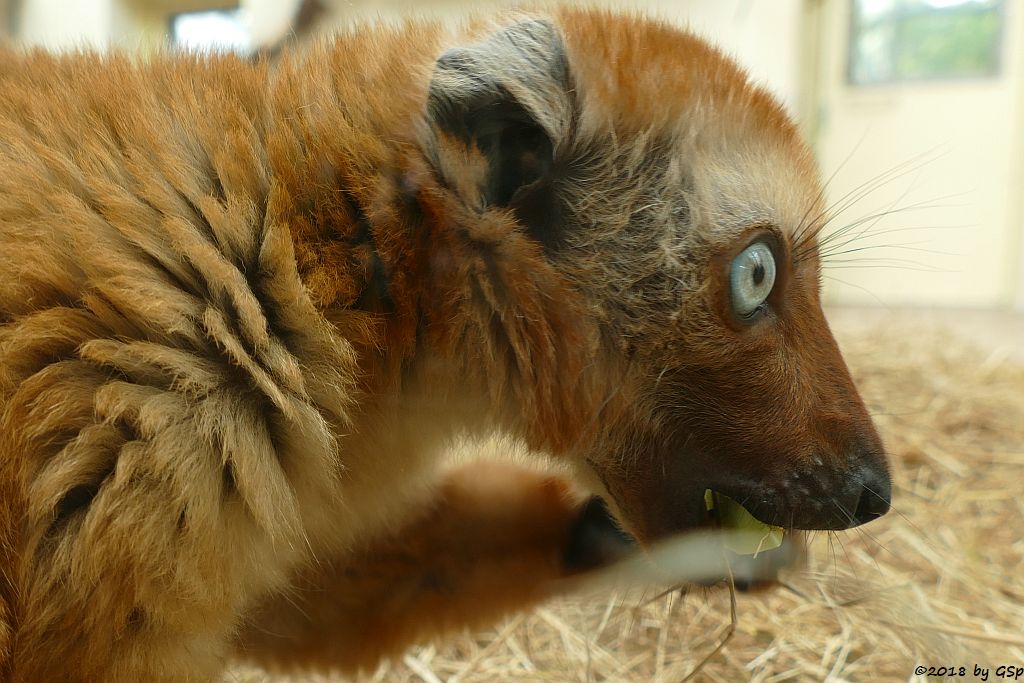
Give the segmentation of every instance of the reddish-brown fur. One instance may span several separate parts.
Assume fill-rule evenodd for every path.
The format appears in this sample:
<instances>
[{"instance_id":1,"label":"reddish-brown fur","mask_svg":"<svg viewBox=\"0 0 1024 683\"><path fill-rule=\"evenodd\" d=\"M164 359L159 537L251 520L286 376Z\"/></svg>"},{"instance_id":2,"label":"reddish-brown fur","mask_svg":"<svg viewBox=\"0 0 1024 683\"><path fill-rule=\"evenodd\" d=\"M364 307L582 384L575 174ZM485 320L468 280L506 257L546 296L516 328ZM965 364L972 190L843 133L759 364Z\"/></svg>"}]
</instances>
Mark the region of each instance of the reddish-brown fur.
<instances>
[{"instance_id":1,"label":"reddish-brown fur","mask_svg":"<svg viewBox=\"0 0 1024 683\"><path fill-rule=\"evenodd\" d=\"M506 613L543 600L569 581L561 558L577 508L565 482L513 466L491 463L464 467L451 473L428 508L381 543L342 561L332 559L308 568L296 578L293 590L257 608L250 625L239 637L242 654L280 666L337 666L373 668L381 659L409 645L461 627L483 626Z\"/></svg>"},{"instance_id":2,"label":"reddish-brown fur","mask_svg":"<svg viewBox=\"0 0 1024 683\"><path fill-rule=\"evenodd\" d=\"M457 30L430 23L364 29L270 66L229 57L159 56L141 64L123 56L6 54L0 60L0 673L8 681L212 681L233 651L265 663L355 669L448 628L483 622L551 595L574 570L562 558L581 510L580 497L561 481L493 464L438 474L436 457L457 435L505 432L568 463L580 484L605 497L617 520L644 544L704 523L703 488L751 491L751 503L800 527L851 525L864 468L884 471L883 452L820 311L814 235L821 221L820 190L810 155L779 106L713 48L662 23L568 8L549 15L515 15ZM759 235L778 244L779 277L763 317L739 322L728 305L728 270L733 256ZM549 203L520 209L533 193Z\"/></svg>"}]
</instances>

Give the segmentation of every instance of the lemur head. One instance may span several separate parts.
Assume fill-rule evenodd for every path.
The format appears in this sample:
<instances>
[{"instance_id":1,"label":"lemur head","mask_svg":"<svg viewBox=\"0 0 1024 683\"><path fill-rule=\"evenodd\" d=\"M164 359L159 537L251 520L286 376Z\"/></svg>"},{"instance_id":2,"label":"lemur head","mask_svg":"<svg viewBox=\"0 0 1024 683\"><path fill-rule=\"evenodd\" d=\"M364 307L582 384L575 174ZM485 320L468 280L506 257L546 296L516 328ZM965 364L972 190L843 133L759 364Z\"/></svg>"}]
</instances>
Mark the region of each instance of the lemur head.
<instances>
[{"instance_id":1,"label":"lemur head","mask_svg":"<svg viewBox=\"0 0 1024 683\"><path fill-rule=\"evenodd\" d=\"M548 18L521 18L438 56L429 89L427 156L467 238L490 254L480 287L484 321L515 348L501 378L528 375L535 384L553 372L567 389L547 391L587 419L569 418L570 410L534 410L527 422L548 421L547 434L568 430L572 438L536 437L539 444L567 454L607 499L620 522L643 541L702 525L707 518L702 492L713 488L739 501L764 522L799 529L841 529L864 523L888 511L890 488L884 449L827 326L819 300L820 267L815 236L823 218L822 190L811 155L781 107L720 52L700 40L665 24L595 12L564 10ZM534 319L502 301L525 278L539 294ZM545 429L529 424L526 433L543 436ZM523 402L550 400L513 395Z\"/></svg>"}]
</instances>

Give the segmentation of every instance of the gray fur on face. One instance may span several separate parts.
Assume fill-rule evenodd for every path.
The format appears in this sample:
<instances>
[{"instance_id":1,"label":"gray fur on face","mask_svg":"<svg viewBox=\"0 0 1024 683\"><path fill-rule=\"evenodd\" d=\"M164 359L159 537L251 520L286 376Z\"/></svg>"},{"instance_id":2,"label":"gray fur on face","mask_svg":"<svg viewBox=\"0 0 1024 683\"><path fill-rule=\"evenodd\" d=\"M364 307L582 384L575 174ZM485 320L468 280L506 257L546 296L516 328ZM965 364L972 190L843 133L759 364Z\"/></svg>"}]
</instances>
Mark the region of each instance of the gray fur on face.
<instances>
[{"instance_id":1,"label":"gray fur on face","mask_svg":"<svg viewBox=\"0 0 1024 683\"><path fill-rule=\"evenodd\" d=\"M779 161L778 150L762 140L760 125L741 98L718 101L705 94L696 98L667 125L623 131L611 120L581 128L583 100L574 84L569 56L557 28L546 20L530 20L501 29L479 43L446 51L437 61L429 90L428 121L438 130L470 142L488 124L484 119L508 117L509 106L543 130L551 142L551 163L544 170L545 224L539 231L522 221L529 232L542 235L556 233L549 255L614 325L616 337L640 337L653 325L671 325L694 303L692 294L707 284L707 264L713 255L729 247L753 226L774 226L785 232L794 230L815 199L801 195L808 183ZM444 179L465 177L469 164L461 157L442 158L435 139L433 163ZM466 204L485 211L488 202L465 196ZM490 158L490 175L507 160L499 156ZM450 186L466 188L485 181L449 182Z\"/></svg>"}]
</instances>

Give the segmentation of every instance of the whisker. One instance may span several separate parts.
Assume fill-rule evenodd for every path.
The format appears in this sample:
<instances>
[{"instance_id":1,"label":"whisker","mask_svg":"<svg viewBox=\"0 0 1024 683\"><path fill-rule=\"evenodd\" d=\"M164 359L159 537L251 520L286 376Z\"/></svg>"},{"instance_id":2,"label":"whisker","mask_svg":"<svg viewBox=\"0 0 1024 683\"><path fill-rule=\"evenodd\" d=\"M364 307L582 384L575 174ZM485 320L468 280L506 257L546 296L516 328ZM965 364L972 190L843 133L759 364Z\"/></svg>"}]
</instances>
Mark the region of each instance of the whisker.
<instances>
[{"instance_id":1,"label":"whisker","mask_svg":"<svg viewBox=\"0 0 1024 683\"><path fill-rule=\"evenodd\" d=\"M885 302L873 292L866 287L840 279L830 275L823 275L823 278L835 282L860 290L872 297L882 308L891 313L895 310L891 306Z\"/></svg>"},{"instance_id":2,"label":"whisker","mask_svg":"<svg viewBox=\"0 0 1024 683\"><path fill-rule=\"evenodd\" d=\"M932 203L951 198L947 196L919 202L901 207L895 207L891 204L889 208L874 212L842 226L822 237L817 243L803 245L798 249L794 249L794 259L798 261L810 254L831 244L833 248L844 246L857 240L872 236L898 231L912 229L957 229L959 226L945 226L937 227L925 226L910 228L896 228L873 232L873 228L877 225L882 218L911 211L924 211L943 208L958 208L963 205ZM821 227L819 233L823 232L832 219L828 220ZM837 240L842 240L837 244L832 244ZM856 230L866 225L862 230Z\"/></svg>"},{"instance_id":3,"label":"whisker","mask_svg":"<svg viewBox=\"0 0 1024 683\"><path fill-rule=\"evenodd\" d=\"M844 507L837 501L835 497L830 497L830 501L836 509L838 509L843 516L845 517L847 522L852 523L856 521L853 515Z\"/></svg>"},{"instance_id":4,"label":"whisker","mask_svg":"<svg viewBox=\"0 0 1024 683\"><path fill-rule=\"evenodd\" d=\"M832 531L826 531L826 537L828 540L829 556L833 574L833 582L835 586L838 582L838 565L835 547L835 540L836 534Z\"/></svg>"},{"instance_id":5,"label":"whisker","mask_svg":"<svg viewBox=\"0 0 1024 683\"><path fill-rule=\"evenodd\" d=\"M818 213L814 218L798 228L798 235L794 240L794 251L802 250L807 243L819 235L825 227L865 198L883 186L899 179L911 173L918 172L928 164L941 158L941 154L929 159L939 147L937 146L894 166L851 190ZM808 229L826 216L830 217L812 231Z\"/></svg>"},{"instance_id":6,"label":"whisker","mask_svg":"<svg viewBox=\"0 0 1024 683\"><path fill-rule=\"evenodd\" d=\"M882 544L871 534L864 529L863 526L860 526L853 528L861 537L865 544L869 543L881 549L894 557L897 555ZM872 555L871 559L877 571L881 572L881 567L876 559Z\"/></svg>"},{"instance_id":7,"label":"whisker","mask_svg":"<svg viewBox=\"0 0 1024 683\"><path fill-rule=\"evenodd\" d=\"M885 235L907 232L922 231L959 230L978 227L978 224L937 225L933 224L924 225L906 226L888 228L872 232L863 239L867 239Z\"/></svg>"},{"instance_id":8,"label":"whisker","mask_svg":"<svg viewBox=\"0 0 1024 683\"><path fill-rule=\"evenodd\" d=\"M960 270L941 268L903 259L848 259L833 262L828 268L834 269L882 268L938 274L950 274L962 272Z\"/></svg>"},{"instance_id":9,"label":"whisker","mask_svg":"<svg viewBox=\"0 0 1024 683\"><path fill-rule=\"evenodd\" d=\"M962 208L966 205L958 204L945 204L937 203L953 197L945 196L922 201L907 205L897 207L896 204L903 199L898 198L886 208L877 210L842 226L822 237L816 246L820 248L842 237L848 237L851 241L859 238L855 235L850 238L849 233L866 224L870 224L857 235L871 234L871 229L883 218L902 213L913 211L924 211L953 208ZM832 220L822 225L822 232Z\"/></svg>"},{"instance_id":10,"label":"whisker","mask_svg":"<svg viewBox=\"0 0 1024 683\"><path fill-rule=\"evenodd\" d=\"M891 243L865 245L839 251L828 252L821 255L821 260L824 262L830 261L834 256L841 256L854 253L858 253L875 249L892 249L917 253L954 257L958 255L956 254L915 246L927 242L912 242L899 244Z\"/></svg>"},{"instance_id":11,"label":"whisker","mask_svg":"<svg viewBox=\"0 0 1024 683\"><path fill-rule=\"evenodd\" d=\"M931 159L926 158L939 148L937 147L914 156L907 160L894 166L855 188L828 207L827 213L834 218L842 213L873 192L884 185L914 173L918 173L928 164L938 160L946 153L940 154Z\"/></svg>"},{"instance_id":12,"label":"whisker","mask_svg":"<svg viewBox=\"0 0 1024 683\"><path fill-rule=\"evenodd\" d=\"M932 550L937 552L940 550L929 541L928 537L923 529L917 525L913 523L909 517L890 503L890 512L897 514L902 520L910 526L922 541ZM878 493L870 489L867 489L874 495L881 498Z\"/></svg>"},{"instance_id":13,"label":"whisker","mask_svg":"<svg viewBox=\"0 0 1024 683\"><path fill-rule=\"evenodd\" d=\"M794 233L793 240L795 245L801 243L804 233L814 222L807 220L811 212L824 198L827 190L838 174L847 164L851 160L867 138L868 131L866 129L862 136L843 160L833 171L828 178L821 186L814 200L809 204Z\"/></svg>"}]
</instances>

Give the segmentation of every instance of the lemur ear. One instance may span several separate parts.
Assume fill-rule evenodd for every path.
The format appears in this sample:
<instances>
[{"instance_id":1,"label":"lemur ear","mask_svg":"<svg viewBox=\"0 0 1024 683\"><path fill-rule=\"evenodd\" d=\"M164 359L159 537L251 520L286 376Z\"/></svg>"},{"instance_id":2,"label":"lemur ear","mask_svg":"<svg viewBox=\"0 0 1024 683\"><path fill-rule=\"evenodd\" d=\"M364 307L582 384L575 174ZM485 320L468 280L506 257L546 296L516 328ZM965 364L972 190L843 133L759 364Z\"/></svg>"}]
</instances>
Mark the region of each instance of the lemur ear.
<instances>
[{"instance_id":1,"label":"lemur ear","mask_svg":"<svg viewBox=\"0 0 1024 683\"><path fill-rule=\"evenodd\" d=\"M481 210L494 206L511 208L528 231L549 246L555 244L560 211L555 185L556 154L572 120L568 67L561 38L549 21L533 20L515 24L491 36L484 43L448 50L437 60L428 95L428 117L433 133L432 159L446 184L460 194L467 204Z\"/></svg>"}]
</instances>

